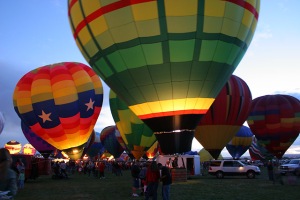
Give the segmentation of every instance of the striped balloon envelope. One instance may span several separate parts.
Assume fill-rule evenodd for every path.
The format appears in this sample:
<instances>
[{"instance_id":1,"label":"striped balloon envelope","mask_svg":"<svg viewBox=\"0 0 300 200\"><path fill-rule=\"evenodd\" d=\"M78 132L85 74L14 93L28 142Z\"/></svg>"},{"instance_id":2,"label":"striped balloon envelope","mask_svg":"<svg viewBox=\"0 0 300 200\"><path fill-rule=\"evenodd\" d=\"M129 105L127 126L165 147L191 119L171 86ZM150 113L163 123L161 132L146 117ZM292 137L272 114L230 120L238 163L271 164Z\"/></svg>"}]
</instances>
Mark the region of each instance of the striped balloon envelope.
<instances>
[{"instance_id":1,"label":"striped balloon envelope","mask_svg":"<svg viewBox=\"0 0 300 200\"><path fill-rule=\"evenodd\" d=\"M119 137L121 137L119 132L116 126L108 126L103 129L100 134L100 138L101 142L106 150L112 155L116 158L120 157L124 150L124 146L121 146ZM124 143L122 140L121 143Z\"/></svg>"},{"instance_id":2,"label":"striped balloon envelope","mask_svg":"<svg viewBox=\"0 0 300 200\"><path fill-rule=\"evenodd\" d=\"M89 138L100 113L103 99L103 91L101 82L99 78L91 68L81 63L69 62L63 62L38 68L29 72L22 77L16 85L13 97L13 102L15 110L23 122L37 135L56 148L65 152L72 159L78 159L81 155L85 144Z\"/></svg>"},{"instance_id":3,"label":"striped balloon envelope","mask_svg":"<svg viewBox=\"0 0 300 200\"><path fill-rule=\"evenodd\" d=\"M252 98L251 92L247 84L240 78L236 76L232 75L221 91L217 97L215 101L206 114L201 120L196 129L195 133L195 137L208 152L216 159L222 150L226 145L234 136L242 126L246 120L250 111Z\"/></svg>"},{"instance_id":4,"label":"striped balloon envelope","mask_svg":"<svg viewBox=\"0 0 300 200\"><path fill-rule=\"evenodd\" d=\"M234 159L238 159L248 150L252 143L252 140L253 134L249 128L245 126L242 126L232 139L226 146L226 148L232 157Z\"/></svg>"},{"instance_id":5,"label":"striped balloon envelope","mask_svg":"<svg viewBox=\"0 0 300 200\"><path fill-rule=\"evenodd\" d=\"M253 100L252 104L251 111L247 120L249 126L258 141L258 143L279 159L283 156L287 149L291 146L298 136L300 131L300 101L294 97L287 95L282 95L279 94L275 95L267 95L259 97Z\"/></svg>"},{"instance_id":6,"label":"striped balloon envelope","mask_svg":"<svg viewBox=\"0 0 300 200\"><path fill-rule=\"evenodd\" d=\"M120 134L124 141L126 145L128 150L132 153L135 159L140 159L145 153L153 144L157 140L152 130L141 120L129 109L125 102L118 98L116 94L111 90L110 95L109 101L112 115Z\"/></svg>"},{"instance_id":7,"label":"striped balloon envelope","mask_svg":"<svg viewBox=\"0 0 300 200\"><path fill-rule=\"evenodd\" d=\"M166 154L179 153L190 151L195 128L201 117L206 113L221 89L237 66L250 44L255 31L259 13L260 0L190 0L186 1L172 0L124 0L120 1L110 0L68 0L70 25L77 44L82 54L92 67L106 83L121 99L125 101L129 108L153 130L161 146L161 150ZM167 147L162 143L168 143Z\"/></svg>"},{"instance_id":8,"label":"striped balloon envelope","mask_svg":"<svg viewBox=\"0 0 300 200\"><path fill-rule=\"evenodd\" d=\"M32 146L45 158L48 158L52 152L53 153L56 149L56 148L51 145L47 142L41 138L33 132L32 131L29 127L22 122L21 123L21 128L23 133L25 137Z\"/></svg>"}]
</instances>

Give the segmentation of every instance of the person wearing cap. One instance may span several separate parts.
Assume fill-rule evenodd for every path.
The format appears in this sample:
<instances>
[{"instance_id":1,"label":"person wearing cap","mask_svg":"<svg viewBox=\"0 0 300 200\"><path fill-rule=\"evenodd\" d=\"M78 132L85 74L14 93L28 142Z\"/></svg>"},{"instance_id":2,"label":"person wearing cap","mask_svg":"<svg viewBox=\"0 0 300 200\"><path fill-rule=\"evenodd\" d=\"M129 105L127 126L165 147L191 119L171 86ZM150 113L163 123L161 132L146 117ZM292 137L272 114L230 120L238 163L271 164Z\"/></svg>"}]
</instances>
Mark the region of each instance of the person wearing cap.
<instances>
[{"instance_id":1,"label":"person wearing cap","mask_svg":"<svg viewBox=\"0 0 300 200\"><path fill-rule=\"evenodd\" d=\"M0 191L9 191L8 195L13 196L15 196L17 192L17 178L16 174L10 167L12 163L12 159L8 150L4 148L0 148Z\"/></svg>"}]
</instances>

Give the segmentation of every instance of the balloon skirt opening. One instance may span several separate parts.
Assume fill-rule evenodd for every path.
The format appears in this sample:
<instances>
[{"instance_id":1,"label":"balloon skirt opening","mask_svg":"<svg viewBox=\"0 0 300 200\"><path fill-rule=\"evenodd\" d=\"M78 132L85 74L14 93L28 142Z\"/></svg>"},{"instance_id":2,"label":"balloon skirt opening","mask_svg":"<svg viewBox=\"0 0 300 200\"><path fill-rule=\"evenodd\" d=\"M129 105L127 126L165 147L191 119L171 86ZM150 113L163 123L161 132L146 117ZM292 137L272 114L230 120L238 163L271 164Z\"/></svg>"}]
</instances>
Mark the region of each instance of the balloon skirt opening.
<instances>
[{"instance_id":1,"label":"balloon skirt opening","mask_svg":"<svg viewBox=\"0 0 300 200\"><path fill-rule=\"evenodd\" d=\"M194 135L194 131L192 130L190 131L184 131L169 133L163 133L155 134L156 137L160 145L161 151L164 154L169 154L182 153L186 152L191 151L192 139L193 141Z\"/></svg>"}]
</instances>

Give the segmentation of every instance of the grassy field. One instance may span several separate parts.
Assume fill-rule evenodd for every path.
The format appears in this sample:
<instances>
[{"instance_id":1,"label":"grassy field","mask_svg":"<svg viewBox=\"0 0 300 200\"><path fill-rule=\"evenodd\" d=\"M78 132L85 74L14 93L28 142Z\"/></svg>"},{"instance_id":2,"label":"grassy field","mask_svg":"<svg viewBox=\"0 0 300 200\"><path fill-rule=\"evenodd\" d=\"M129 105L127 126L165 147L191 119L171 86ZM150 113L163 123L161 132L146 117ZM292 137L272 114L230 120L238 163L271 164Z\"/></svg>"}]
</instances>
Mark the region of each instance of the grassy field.
<instances>
[{"instance_id":1,"label":"grassy field","mask_svg":"<svg viewBox=\"0 0 300 200\"><path fill-rule=\"evenodd\" d=\"M300 199L300 185L281 185L278 181L274 184L267 180L266 170L263 170L262 174L255 179L249 179L242 177L226 177L223 179L216 179L215 177L208 175L197 177L190 179L186 182L180 183L173 183L171 186L171 200L190 200L199 199L204 200L208 199L221 200L273 200L285 200ZM131 179L129 171L123 171L123 176L118 177L106 171L106 179L98 179L84 175L74 174L68 179L54 180L49 176L41 176L36 180L30 180L25 183L25 188L19 191L15 199L18 200L26 200L30 199L37 200L77 200L81 199L92 200L109 200L144 199L144 197L131 197ZM158 192L159 196L158 199L161 199L161 184Z\"/></svg>"}]
</instances>

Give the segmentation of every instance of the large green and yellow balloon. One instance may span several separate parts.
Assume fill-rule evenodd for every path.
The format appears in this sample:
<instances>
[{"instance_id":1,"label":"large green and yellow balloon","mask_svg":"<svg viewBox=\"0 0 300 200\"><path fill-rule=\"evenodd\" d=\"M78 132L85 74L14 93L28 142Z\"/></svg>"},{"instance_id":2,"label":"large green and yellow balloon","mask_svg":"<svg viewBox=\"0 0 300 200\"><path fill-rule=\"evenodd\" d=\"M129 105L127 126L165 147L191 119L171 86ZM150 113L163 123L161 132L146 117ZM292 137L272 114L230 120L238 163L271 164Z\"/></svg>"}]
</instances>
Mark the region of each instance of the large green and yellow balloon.
<instances>
[{"instance_id":1,"label":"large green and yellow balloon","mask_svg":"<svg viewBox=\"0 0 300 200\"><path fill-rule=\"evenodd\" d=\"M68 0L69 19L74 38L83 55L92 67L119 97L126 102L130 109L154 131L164 153L179 153L189 151L194 134L194 130L202 115L206 113L219 92L239 63L249 46L256 28L259 12L260 0L137 0L133 1L127 0L118 1L112 0Z\"/></svg>"},{"instance_id":2,"label":"large green and yellow balloon","mask_svg":"<svg viewBox=\"0 0 300 200\"><path fill-rule=\"evenodd\" d=\"M110 93L110 97L109 101L112 115L119 131L128 149L133 155L136 159L140 159L153 144L157 140L152 130L137 117L128 107L122 100L118 98L116 94L111 90Z\"/></svg>"}]
</instances>

